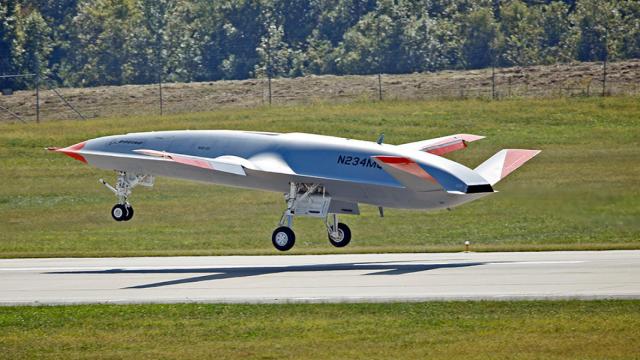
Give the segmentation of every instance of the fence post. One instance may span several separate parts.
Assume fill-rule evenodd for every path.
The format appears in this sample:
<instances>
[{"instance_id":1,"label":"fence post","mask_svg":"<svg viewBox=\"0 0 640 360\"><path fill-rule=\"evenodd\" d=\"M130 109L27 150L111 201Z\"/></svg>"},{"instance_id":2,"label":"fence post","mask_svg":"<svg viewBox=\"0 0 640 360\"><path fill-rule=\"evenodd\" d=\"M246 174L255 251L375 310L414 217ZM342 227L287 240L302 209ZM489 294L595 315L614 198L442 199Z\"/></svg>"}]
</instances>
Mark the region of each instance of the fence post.
<instances>
[{"instance_id":1,"label":"fence post","mask_svg":"<svg viewBox=\"0 0 640 360\"><path fill-rule=\"evenodd\" d=\"M268 81L268 102L270 107L272 104L272 80L271 82L272 71L271 66L272 68L271 61L271 47L270 49L271 41L271 32L270 29L267 33L268 38L267 39L267 59L266 70Z\"/></svg>"},{"instance_id":2,"label":"fence post","mask_svg":"<svg viewBox=\"0 0 640 360\"><path fill-rule=\"evenodd\" d=\"M159 99L160 111L160 115L163 116L163 102L162 83L162 76L163 75L159 74Z\"/></svg>"},{"instance_id":3,"label":"fence post","mask_svg":"<svg viewBox=\"0 0 640 360\"><path fill-rule=\"evenodd\" d=\"M378 74L378 87L379 99L381 102L382 98L382 92L381 79L381 75L379 71Z\"/></svg>"},{"instance_id":4,"label":"fence post","mask_svg":"<svg viewBox=\"0 0 640 360\"><path fill-rule=\"evenodd\" d=\"M495 88L495 63L493 63L492 66L492 98L494 101L496 97Z\"/></svg>"},{"instance_id":5,"label":"fence post","mask_svg":"<svg viewBox=\"0 0 640 360\"><path fill-rule=\"evenodd\" d=\"M35 77L36 87L36 122L40 124L40 98L39 94L40 80L39 68L38 70Z\"/></svg>"},{"instance_id":6,"label":"fence post","mask_svg":"<svg viewBox=\"0 0 640 360\"><path fill-rule=\"evenodd\" d=\"M602 95L603 97L606 96L606 86L607 68L607 56L605 53L605 56L603 64L603 76Z\"/></svg>"},{"instance_id":7,"label":"fence post","mask_svg":"<svg viewBox=\"0 0 640 360\"><path fill-rule=\"evenodd\" d=\"M272 104L272 79L270 73L268 75L268 102L271 107Z\"/></svg>"}]
</instances>

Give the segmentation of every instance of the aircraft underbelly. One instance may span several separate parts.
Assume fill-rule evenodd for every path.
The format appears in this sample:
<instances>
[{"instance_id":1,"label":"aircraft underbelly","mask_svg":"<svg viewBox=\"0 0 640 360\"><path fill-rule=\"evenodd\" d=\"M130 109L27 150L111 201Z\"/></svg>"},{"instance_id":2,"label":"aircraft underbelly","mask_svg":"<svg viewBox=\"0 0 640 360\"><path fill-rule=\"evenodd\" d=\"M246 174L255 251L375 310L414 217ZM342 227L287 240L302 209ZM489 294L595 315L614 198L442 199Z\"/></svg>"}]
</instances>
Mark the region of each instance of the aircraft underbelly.
<instances>
[{"instance_id":1,"label":"aircraft underbelly","mask_svg":"<svg viewBox=\"0 0 640 360\"><path fill-rule=\"evenodd\" d=\"M268 173L248 170L246 176L224 173L178 164L169 167L162 161L151 160L143 162L135 159L121 158L109 158L87 155L88 162L95 167L108 170L117 170L140 174L146 174L236 187L258 189L283 193L287 192L291 181L317 183L323 184L332 197L337 200L367 204L392 208L423 209L434 209L447 207L447 193L440 191L425 193L417 193L406 188L391 187L369 184L363 184L352 182L293 175Z\"/></svg>"}]
</instances>

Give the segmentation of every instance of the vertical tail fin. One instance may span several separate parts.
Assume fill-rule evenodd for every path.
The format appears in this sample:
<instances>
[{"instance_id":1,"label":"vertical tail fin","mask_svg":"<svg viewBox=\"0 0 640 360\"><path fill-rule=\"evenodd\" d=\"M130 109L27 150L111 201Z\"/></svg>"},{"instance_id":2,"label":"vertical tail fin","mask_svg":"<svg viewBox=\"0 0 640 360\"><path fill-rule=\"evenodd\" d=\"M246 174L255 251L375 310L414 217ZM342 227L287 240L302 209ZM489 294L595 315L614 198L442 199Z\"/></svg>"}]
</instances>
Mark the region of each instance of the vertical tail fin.
<instances>
[{"instance_id":1,"label":"vertical tail fin","mask_svg":"<svg viewBox=\"0 0 640 360\"><path fill-rule=\"evenodd\" d=\"M488 181L491 185L495 184L542 151L538 150L505 149L503 149L474 169L479 174Z\"/></svg>"}]
</instances>

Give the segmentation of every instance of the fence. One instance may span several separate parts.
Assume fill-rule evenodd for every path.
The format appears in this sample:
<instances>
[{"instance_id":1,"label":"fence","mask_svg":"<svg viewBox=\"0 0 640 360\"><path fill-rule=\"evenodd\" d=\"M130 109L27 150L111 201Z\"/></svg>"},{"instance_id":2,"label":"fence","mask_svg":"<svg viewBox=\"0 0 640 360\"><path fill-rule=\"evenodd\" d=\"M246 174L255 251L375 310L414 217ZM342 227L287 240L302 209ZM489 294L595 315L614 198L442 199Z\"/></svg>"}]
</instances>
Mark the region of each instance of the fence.
<instances>
[{"instance_id":1,"label":"fence","mask_svg":"<svg viewBox=\"0 0 640 360\"><path fill-rule=\"evenodd\" d=\"M605 83L602 63L578 63L547 66L522 67L393 75L331 76L310 76L298 78L277 78L272 80L270 93L267 79L189 83L164 83L161 88L157 84L86 88L44 88L39 91L19 91L9 96L0 96L0 121L36 121L39 112L43 119L67 119L85 117L127 116L137 114L160 114L160 99L164 113L180 113L215 110L221 108L267 106L270 98L274 105L303 104L323 102L337 103L364 100L393 99L422 99L467 98L502 99L518 97L555 97L619 95L640 95L640 60L608 63Z\"/></svg>"}]
</instances>

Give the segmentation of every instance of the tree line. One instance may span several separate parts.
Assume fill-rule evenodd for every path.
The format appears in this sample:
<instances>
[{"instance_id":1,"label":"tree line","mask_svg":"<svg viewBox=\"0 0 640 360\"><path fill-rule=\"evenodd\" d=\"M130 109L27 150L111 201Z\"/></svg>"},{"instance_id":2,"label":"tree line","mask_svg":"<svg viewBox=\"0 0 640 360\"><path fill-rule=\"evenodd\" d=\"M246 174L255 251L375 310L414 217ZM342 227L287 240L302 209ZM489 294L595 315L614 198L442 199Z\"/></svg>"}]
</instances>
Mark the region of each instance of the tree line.
<instances>
[{"instance_id":1,"label":"tree line","mask_svg":"<svg viewBox=\"0 0 640 360\"><path fill-rule=\"evenodd\" d=\"M88 86L154 83L160 80L174 82L205 81L271 76L290 77L314 74L339 74L407 73L456 69L473 69L494 66L522 66L573 61L592 61L640 58L640 1L633 0L255 0L3 0L0 4L0 74L36 73L63 86L84 87ZM32 81L26 78L10 79L0 79L0 87L22 88L32 86Z\"/></svg>"}]
</instances>

